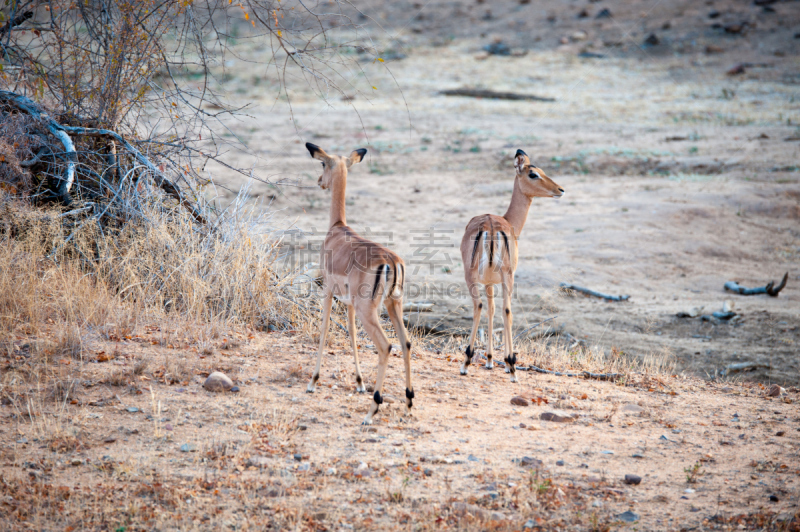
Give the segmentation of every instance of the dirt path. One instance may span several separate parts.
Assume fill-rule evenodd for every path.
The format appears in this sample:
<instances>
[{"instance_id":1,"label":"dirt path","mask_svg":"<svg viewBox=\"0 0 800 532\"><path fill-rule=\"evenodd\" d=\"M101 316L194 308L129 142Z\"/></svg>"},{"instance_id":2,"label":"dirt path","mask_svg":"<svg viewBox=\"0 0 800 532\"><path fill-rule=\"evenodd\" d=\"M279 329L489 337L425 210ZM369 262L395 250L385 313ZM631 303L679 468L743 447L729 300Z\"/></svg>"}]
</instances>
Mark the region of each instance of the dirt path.
<instances>
[{"instance_id":1,"label":"dirt path","mask_svg":"<svg viewBox=\"0 0 800 532\"><path fill-rule=\"evenodd\" d=\"M473 367L469 377L458 377L458 360L419 349L414 359L415 413L412 419L403 418L401 360L392 356L385 393L389 397L371 428L360 427L370 396L354 394L352 360L341 338L325 358L317 394L304 393L315 349L296 336L265 334L219 339L202 356L189 346L152 346L173 332L152 327L149 333L116 343L92 342L90 347L116 356L111 362L85 364L66 406L32 397L29 410L16 403L3 405L1 439L3 467L3 529L17 530L26 522L36 528L58 526L88 529L103 526L135 529L230 529L393 530L448 528L518 530L525 524L533 529L609 529L604 527L657 530L698 527L707 530L744 522L749 528L785 526L800 509L797 388L781 398L766 398L762 385L715 385L692 378L629 376L629 386L523 373L520 385L511 385L502 370ZM222 368L238 381L239 394L213 394L201 388L204 374ZM361 359L366 382L374 382L376 357L368 348ZM542 421L540 415L553 410L576 419L571 422ZM528 397L533 406L511 405L513 396ZM637 475L641 484L626 484L624 475ZM133 374L133 367L144 362L146 370ZM180 382L164 385L168 375Z\"/></svg>"}]
</instances>

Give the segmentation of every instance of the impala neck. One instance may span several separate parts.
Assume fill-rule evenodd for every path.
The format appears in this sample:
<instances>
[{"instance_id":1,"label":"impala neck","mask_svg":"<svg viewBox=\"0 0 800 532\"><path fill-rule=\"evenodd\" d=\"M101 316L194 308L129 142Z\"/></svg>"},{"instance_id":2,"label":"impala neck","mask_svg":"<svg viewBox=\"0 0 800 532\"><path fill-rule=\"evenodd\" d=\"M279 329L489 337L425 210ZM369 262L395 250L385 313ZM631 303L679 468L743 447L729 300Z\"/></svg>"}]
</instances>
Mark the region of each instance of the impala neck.
<instances>
[{"instance_id":1,"label":"impala neck","mask_svg":"<svg viewBox=\"0 0 800 532\"><path fill-rule=\"evenodd\" d=\"M508 209L504 216L515 230L515 236L519 236L527 218L532 199L524 194L521 190L519 184L519 180L515 179L511 201Z\"/></svg>"},{"instance_id":2,"label":"impala neck","mask_svg":"<svg viewBox=\"0 0 800 532\"><path fill-rule=\"evenodd\" d=\"M347 224L346 219L345 204L347 172L345 168L338 179L332 179L331 190L331 197L330 222L329 229L338 223L345 225Z\"/></svg>"}]
</instances>

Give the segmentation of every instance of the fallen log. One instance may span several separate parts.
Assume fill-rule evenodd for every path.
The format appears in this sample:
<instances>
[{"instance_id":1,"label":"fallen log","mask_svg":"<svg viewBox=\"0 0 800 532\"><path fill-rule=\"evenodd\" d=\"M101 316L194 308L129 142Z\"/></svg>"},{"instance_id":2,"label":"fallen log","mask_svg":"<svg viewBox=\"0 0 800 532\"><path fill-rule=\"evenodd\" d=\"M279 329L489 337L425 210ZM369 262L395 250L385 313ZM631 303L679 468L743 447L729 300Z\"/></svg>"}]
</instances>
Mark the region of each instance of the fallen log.
<instances>
[{"instance_id":1,"label":"fallen log","mask_svg":"<svg viewBox=\"0 0 800 532\"><path fill-rule=\"evenodd\" d=\"M508 92L501 92L484 89L479 89L461 88L441 91L438 93L447 96L457 96L477 98L498 99L504 100L554 102L556 98L543 97L532 95Z\"/></svg>"},{"instance_id":2,"label":"fallen log","mask_svg":"<svg viewBox=\"0 0 800 532\"><path fill-rule=\"evenodd\" d=\"M786 272L778 286L774 286L776 281L771 281L765 287L749 288L741 286L734 281L729 281L724 284L724 289L738 294L747 296L751 295L766 294L772 297L777 297L780 292L786 285L788 278L788 272Z\"/></svg>"},{"instance_id":3,"label":"fallen log","mask_svg":"<svg viewBox=\"0 0 800 532\"><path fill-rule=\"evenodd\" d=\"M526 371L530 371L557 376L572 377L574 378L581 377L588 379L607 380L613 380L622 377L623 375L619 373L611 373L599 374L586 371L576 372L578 373L566 372L560 372L541 368L532 365L527 367L523 366L515 366L515 370ZM502 367L505 367L505 362L499 361L495 363Z\"/></svg>"},{"instance_id":4,"label":"fallen log","mask_svg":"<svg viewBox=\"0 0 800 532\"><path fill-rule=\"evenodd\" d=\"M566 290L571 290L583 293L592 296L612 301L626 301L631 297L628 295L620 295L616 296L603 293L568 283L564 283L560 283L560 287Z\"/></svg>"},{"instance_id":5,"label":"fallen log","mask_svg":"<svg viewBox=\"0 0 800 532\"><path fill-rule=\"evenodd\" d=\"M767 369L771 369L771 365L767 364L752 362L743 362L741 363L736 363L728 365L724 369L720 371L720 375L724 376L735 373L753 371L762 368Z\"/></svg>"}]
</instances>

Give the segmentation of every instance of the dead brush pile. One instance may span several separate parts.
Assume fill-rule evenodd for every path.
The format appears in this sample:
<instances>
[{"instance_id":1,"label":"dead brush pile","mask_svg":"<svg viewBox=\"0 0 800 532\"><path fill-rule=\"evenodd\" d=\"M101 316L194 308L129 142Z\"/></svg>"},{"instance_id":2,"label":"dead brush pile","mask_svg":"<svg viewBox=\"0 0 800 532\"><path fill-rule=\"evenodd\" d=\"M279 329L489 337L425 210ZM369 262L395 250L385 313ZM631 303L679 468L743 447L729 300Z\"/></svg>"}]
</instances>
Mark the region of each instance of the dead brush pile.
<instances>
[{"instance_id":1,"label":"dead brush pile","mask_svg":"<svg viewBox=\"0 0 800 532\"><path fill-rule=\"evenodd\" d=\"M309 311L287 287L292 279L275 273L279 248L269 214L246 202L247 187L227 209L219 210L201 200L200 183L187 173L171 171L158 159L169 158L169 152L143 154L115 132L59 124L29 99L0 90L0 132L4 133L0 145L0 288L0 353L6 360L6 378L1 387L16 375L25 381L51 383L67 378L53 364L62 359L82 360L88 335L121 338L149 324L171 321L203 328L210 324L218 330L243 327L259 330L303 328ZM75 144L62 139L67 129L74 132Z\"/></svg>"}]
</instances>

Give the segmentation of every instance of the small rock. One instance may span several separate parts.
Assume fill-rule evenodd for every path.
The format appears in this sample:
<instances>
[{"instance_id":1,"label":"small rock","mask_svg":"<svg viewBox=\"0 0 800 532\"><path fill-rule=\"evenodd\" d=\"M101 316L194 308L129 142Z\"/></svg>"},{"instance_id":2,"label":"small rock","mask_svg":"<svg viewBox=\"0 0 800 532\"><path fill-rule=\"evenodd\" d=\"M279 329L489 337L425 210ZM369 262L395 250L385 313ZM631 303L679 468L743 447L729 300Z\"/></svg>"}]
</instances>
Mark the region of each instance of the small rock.
<instances>
[{"instance_id":1,"label":"small rock","mask_svg":"<svg viewBox=\"0 0 800 532\"><path fill-rule=\"evenodd\" d=\"M298 461L302 461L302 455L300 454L294 454L293 456L294 460Z\"/></svg>"},{"instance_id":2,"label":"small rock","mask_svg":"<svg viewBox=\"0 0 800 532\"><path fill-rule=\"evenodd\" d=\"M127 406L126 411L131 413L135 413L141 411L136 407L128 407Z\"/></svg>"},{"instance_id":3,"label":"small rock","mask_svg":"<svg viewBox=\"0 0 800 532\"><path fill-rule=\"evenodd\" d=\"M173 426L169 423L167 423L164 428L168 431L172 431L173 430Z\"/></svg>"},{"instance_id":4,"label":"small rock","mask_svg":"<svg viewBox=\"0 0 800 532\"><path fill-rule=\"evenodd\" d=\"M247 460L246 464L248 467L265 468L270 465L270 459L266 457L260 456L254 456L256 457L251 457Z\"/></svg>"},{"instance_id":5,"label":"small rock","mask_svg":"<svg viewBox=\"0 0 800 532\"><path fill-rule=\"evenodd\" d=\"M541 460L526 456L519 460L519 465L522 467L529 467L537 469L541 468L543 465L543 461Z\"/></svg>"},{"instance_id":6,"label":"small rock","mask_svg":"<svg viewBox=\"0 0 800 532\"><path fill-rule=\"evenodd\" d=\"M584 31L576 31L578 32L574 32L570 37L570 41L571 40L575 42L580 41L584 41L588 39L588 34Z\"/></svg>"},{"instance_id":7,"label":"small rock","mask_svg":"<svg viewBox=\"0 0 800 532\"><path fill-rule=\"evenodd\" d=\"M533 529L537 526L536 525L535 521L532 519L530 519L524 523L522 527L523 530L528 529Z\"/></svg>"},{"instance_id":8,"label":"small rock","mask_svg":"<svg viewBox=\"0 0 800 532\"><path fill-rule=\"evenodd\" d=\"M728 299L723 302L723 306L722 311L727 313L732 311L734 307L734 304L732 300Z\"/></svg>"},{"instance_id":9,"label":"small rock","mask_svg":"<svg viewBox=\"0 0 800 532\"><path fill-rule=\"evenodd\" d=\"M79 466L83 464L83 461L80 459L75 458L77 459L72 459L70 463L73 466Z\"/></svg>"},{"instance_id":10,"label":"small rock","mask_svg":"<svg viewBox=\"0 0 800 532\"><path fill-rule=\"evenodd\" d=\"M116 438L113 436L109 436L105 438L104 438L103 442L106 443L112 443L116 442Z\"/></svg>"},{"instance_id":11,"label":"small rock","mask_svg":"<svg viewBox=\"0 0 800 532\"><path fill-rule=\"evenodd\" d=\"M333 467L330 467L326 472L326 474L330 476L333 476L337 474L337 469Z\"/></svg>"},{"instance_id":12,"label":"small rock","mask_svg":"<svg viewBox=\"0 0 800 532\"><path fill-rule=\"evenodd\" d=\"M552 411L544 412L539 416L541 420L548 421L564 423L574 422L577 416L563 411L554 410Z\"/></svg>"},{"instance_id":13,"label":"small rock","mask_svg":"<svg viewBox=\"0 0 800 532\"><path fill-rule=\"evenodd\" d=\"M785 431L777 431L776 434L776 436L781 437L785 435Z\"/></svg>"},{"instance_id":14,"label":"small rock","mask_svg":"<svg viewBox=\"0 0 800 532\"><path fill-rule=\"evenodd\" d=\"M609 450L603 450L602 449L601 454L609 455L613 455L614 453L613 451Z\"/></svg>"},{"instance_id":15,"label":"small rock","mask_svg":"<svg viewBox=\"0 0 800 532\"><path fill-rule=\"evenodd\" d=\"M595 17L595 19L611 18L613 16L608 8L605 8L598 12L598 13Z\"/></svg>"},{"instance_id":16,"label":"small rock","mask_svg":"<svg viewBox=\"0 0 800 532\"><path fill-rule=\"evenodd\" d=\"M682 318L694 318L700 315L704 307L700 306L701 307L693 307L687 311L681 311L676 314L677 317Z\"/></svg>"},{"instance_id":17,"label":"small rock","mask_svg":"<svg viewBox=\"0 0 800 532\"><path fill-rule=\"evenodd\" d=\"M599 508L603 507L602 506L602 502L598 500L596 500L592 502L592 507Z\"/></svg>"},{"instance_id":18,"label":"small rock","mask_svg":"<svg viewBox=\"0 0 800 532\"><path fill-rule=\"evenodd\" d=\"M691 493L695 493L695 490L690 488L688 488L684 490L684 493L691 494Z\"/></svg>"},{"instance_id":19,"label":"small rock","mask_svg":"<svg viewBox=\"0 0 800 532\"><path fill-rule=\"evenodd\" d=\"M627 484L632 485L638 485L640 484L642 479L640 476L632 474L626 474L624 478L624 482Z\"/></svg>"},{"instance_id":20,"label":"small rock","mask_svg":"<svg viewBox=\"0 0 800 532\"><path fill-rule=\"evenodd\" d=\"M480 459L471 454L469 454L467 460L469 461L476 462L480 461Z\"/></svg>"},{"instance_id":21,"label":"small rock","mask_svg":"<svg viewBox=\"0 0 800 532\"><path fill-rule=\"evenodd\" d=\"M556 466L564 466L565 464L566 463L562 460L558 460L557 462L556 460Z\"/></svg>"},{"instance_id":22,"label":"small rock","mask_svg":"<svg viewBox=\"0 0 800 532\"><path fill-rule=\"evenodd\" d=\"M782 395L786 394L786 390L778 385L773 383L768 389L765 396L772 397L779 397Z\"/></svg>"},{"instance_id":23,"label":"small rock","mask_svg":"<svg viewBox=\"0 0 800 532\"><path fill-rule=\"evenodd\" d=\"M487 52L492 55L511 56L511 51L510 47L501 40L496 41L483 47L483 50Z\"/></svg>"},{"instance_id":24,"label":"small rock","mask_svg":"<svg viewBox=\"0 0 800 532\"><path fill-rule=\"evenodd\" d=\"M769 496L769 500L772 502L778 502L781 500L775 495L773 494Z\"/></svg>"},{"instance_id":25,"label":"small rock","mask_svg":"<svg viewBox=\"0 0 800 532\"><path fill-rule=\"evenodd\" d=\"M644 455L637 453L636 453L632 455L633 458L642 459L646 458L644 456Z\"/></svg>"},{"instance_id":26,"label":"small rock","mask_svg":"<svg viewBox=\"0 0 800 532\"><path fill-rule=\"evenodd\" d=\"M207 390L213 392L222 392L227 391L238 392L238 387L234 386L233 381L227 376L224 373L215 371L209 375L203 384L203 387Z\"/></svg>"},{"instance_id":27,"label":"small rock","mask_svg":"<svg viewBox=\"0 0 800 532\"><path fill-rule=\"evenodd\" d=\"M644 408L638 405L634 404L626 404L620 408L620 412L626 413L630 413L635 414L640 413L644 411Z\"/></svg>"},{"instance_id":28,"label":"small rock","mask_svg":"<svg viewBox=\"0 0 800 532\"><path fill-rule=\"evenodd\" d=\"M195 444L187 443L185 443L180 446L180 451L183 452L196 452L197 448Z\"/></svg>"},{"instance_id":29,"label":"small rock","mask_svg":"<svg viewBox=\"0 0 800 532\"><path fill-rule=\"evenodd\" d=\"M303 463L301 463L298 467L298 471L309 471L310 469L310 464L307 462Z\"/></svg>"},{"instance_id":30,"label":"small rock","mask_svg":"<svg viewBox=\"0 0 800 532\"><path fill-rule=\"evenodd\" d=\"M513 396L511 400L511 404L525 407L530 405L528 404L530 404L528 400L520 396Z\"/></svg>"},{"instance_id":31,"label":"small rock","mask_svg":"<svg viewBox=\"0 0 800 532\"><path fill-rule=\"evenodd\" d=\"M426 477L429 477L433 475L433 470L429 469L425 469L423 472Z\"/></svg>"},{"instance_id":32,"label":"small rock","mask_svg":"<svg viewBox=\"0 0 800 532\"><path fill-rule=\"evenodd\" d=\"M644 44L650 46L655 46L660 44L660 39L653 33L652 33L645 39Z\"/></svg>"},{"instance_id":33,"label":"small rock","mask_svg":"<svg viewBox=\"0 0 800 532\"><path fill-rule=\"evenodd\" d=\"M638 521L640 519L639 515L631 511L627 511L618 515L617 518L624 522L631 523Z\"/></svg>"}]
</instances>

